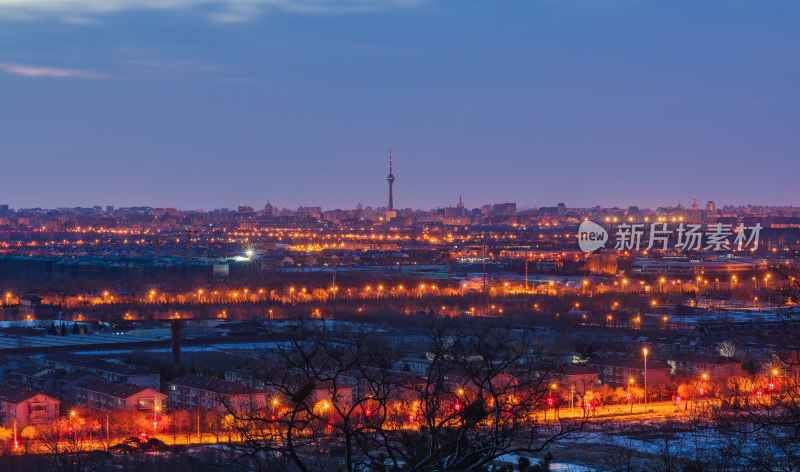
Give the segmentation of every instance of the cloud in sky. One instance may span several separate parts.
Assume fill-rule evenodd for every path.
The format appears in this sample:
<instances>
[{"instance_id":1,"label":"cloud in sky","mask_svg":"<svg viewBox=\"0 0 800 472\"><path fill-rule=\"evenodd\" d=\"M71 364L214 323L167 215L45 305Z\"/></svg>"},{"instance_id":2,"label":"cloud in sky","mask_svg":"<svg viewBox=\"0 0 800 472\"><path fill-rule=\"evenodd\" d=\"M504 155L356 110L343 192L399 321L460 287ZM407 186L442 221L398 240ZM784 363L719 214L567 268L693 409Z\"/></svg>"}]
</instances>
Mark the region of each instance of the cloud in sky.
<instances>
[{"instance_id":1,"label":"cloud in sky","mask_svg":"<svg viewBox=\"0 0 800 472\"><path fill-rule=\"evenodd\" d=\"M44 18L55 18L73 23L91 23L91 18L103 14L141 10L179 11L200 8L211 10L210 16L213 20L222 22L245 21L262 12L275 11L284 11L306 13L343 13L375 10L419 4L426 0L0 0L0 17L15 20L32 20Z\"/></svg>"},{"instance_id":2,"label":"cloud in sky","mask_svg":"<svg viewBox=\"0 0 800 472\"><path fill-rule=\"evenodd\" d=\"M103 78L105 75L89 71L73 69L58 68L19 64L7 63L0 63L0 71L9 74L27 77L75 78Z\"/></svg>"}]
</instances>

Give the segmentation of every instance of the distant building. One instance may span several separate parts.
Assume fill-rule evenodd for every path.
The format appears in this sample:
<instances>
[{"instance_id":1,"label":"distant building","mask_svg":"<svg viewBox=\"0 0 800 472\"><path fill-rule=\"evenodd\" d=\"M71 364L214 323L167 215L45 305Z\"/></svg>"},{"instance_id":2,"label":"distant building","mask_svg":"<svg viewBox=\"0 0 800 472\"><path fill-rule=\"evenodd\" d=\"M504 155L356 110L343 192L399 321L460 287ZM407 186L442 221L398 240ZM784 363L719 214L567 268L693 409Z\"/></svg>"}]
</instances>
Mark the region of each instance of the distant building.
<instances>
[{"instance_id":1,"label":"distant building","mask_svg":"<svg viewBox=\"0 0 800 472\"><path fill-rule=\"evenodd\" d=\"M8 370L6 374L9 381L22 384L34 389L44 392L54 390L54 382L48 382L47 376L54 372L59 372L49 367L38 365L26 365Z\"/></svg>"},{"instance_id":2,"label":"distant building","mask_svg":"<svg viewBox=\"0 0 800 472\"><path fill-rule=\"evenodd\" d=\"M421 376L427 376L433 362L424 358L415 358L407 357L394 362L394 370L409 372Z\"/></svg>"},{"instance_id":3,"label":"distant building","mask_svg":"<svg viewBox=\"0 0 800 472\"><path fill-rule=\"evenodd\" d=\"M636 275L667 276L695 276L702 273L707 277L713 275L728 275L748 271L762 271L767 269L767 261L749 261L745 260L729 261L714 260L710 261L700 260L648 260L636 260L632 264L632 273Z\"/></svg>"},{"instance_id":4,"label":"distant building","mask_svg":"<svg viewBox=\"0 0 800 472\"><path fill-rule=\"evenodd\" d=\"M18 360L8 357L0 356L0 382L6 381L6 372L11 369L14 369L20 366L22 364Z\"/></svg>"},{"instance_id":5,"label":"distant building","mask_svg":"<svg viewBox=\"0 0 800 472\"><path fill-rule=\"evenodd\" d=\"M780 381L787 382L791 382L792 385L798 385L798 381L800 380L800 351L790 351L792 352L781 353L772 355L772 363L774 367L779 367L778 378Z\"/></svg>"},{"instance_id":6,"label":"distant building","mask_svg":"<svg viewBox=\"0 0 800 472\"><path fill-rule=\"evenodd\" d=\"M40 363L48 367L70 371L81 369L111 382L118 382L134 384L156 389L160 387L160 374L158 370L139 366L133 366L126 364L107 362L95 357L68 353L56 353L43 356Z\"/></svg>"},{"instance_id":7,"label":"distant building","mask_svg":"<svg viewBox=\"0 0 800 472\"><path fill-rule=\"evenodd\" d=\"M516 215L516 203L511 202L507 203L494 204L492 208L492 213L496 216L512 216Z\"/></svg>"},{"instance_id":8,"label":"distant building","mask_svg":"<svg viewBox=\"0 0 800 472\"><path fill-rule=\"evenodd\" d=\"M741 362L736 359L723 357L714 355L686 353L671 356L666 360L672 369L671 375L678 375L696 377L703 374L707 374L711 379L724 379L729 377L742 375Z\"/></svg>"},{"instance_id":9,"label":"distant building","mask_svg":"<svg viewBox=\"0 0 800 472\"><path fill-rule=\"evenodd\" d=\"M577 365L566 366L555 374L555 380L562 389L568 389L572 392L582 395L587 391L594 390L599 384L600 373L598 371L585 367Z\"/></svg>"},{"instance_id":10,"label":"distant building","mask_svg":"<svg viewBox=\"0 0 800 472\"><path fill-rule=\"evenodd\" d=\"M22 317L27 318L31 318L46 317L52 315L53 310L51 305L42 303L43 299L35 295L28 295L19 299L19 312Z\"/></svg>"}]
</instances>

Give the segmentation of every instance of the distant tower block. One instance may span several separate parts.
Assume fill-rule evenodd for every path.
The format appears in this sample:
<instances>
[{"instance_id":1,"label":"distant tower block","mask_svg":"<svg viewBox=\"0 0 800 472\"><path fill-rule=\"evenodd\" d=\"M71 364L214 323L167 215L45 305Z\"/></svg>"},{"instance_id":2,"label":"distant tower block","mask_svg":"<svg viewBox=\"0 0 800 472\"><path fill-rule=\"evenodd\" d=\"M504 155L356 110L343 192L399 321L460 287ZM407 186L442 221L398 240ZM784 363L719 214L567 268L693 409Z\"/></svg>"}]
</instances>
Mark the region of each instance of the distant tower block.
<instances>
[{"instance_id":1,"label":"distant tower block","mask_svg":"<svg viewBox=\"0 0 800 472\"><path fill-rule=\"evenodd\" d=\"M386 180L389 184L389 198L388 209L393 211L393 185L395 178L392 172L392 153L390 147L389 156L389 173Z\"/></svg>"}]
</instances>

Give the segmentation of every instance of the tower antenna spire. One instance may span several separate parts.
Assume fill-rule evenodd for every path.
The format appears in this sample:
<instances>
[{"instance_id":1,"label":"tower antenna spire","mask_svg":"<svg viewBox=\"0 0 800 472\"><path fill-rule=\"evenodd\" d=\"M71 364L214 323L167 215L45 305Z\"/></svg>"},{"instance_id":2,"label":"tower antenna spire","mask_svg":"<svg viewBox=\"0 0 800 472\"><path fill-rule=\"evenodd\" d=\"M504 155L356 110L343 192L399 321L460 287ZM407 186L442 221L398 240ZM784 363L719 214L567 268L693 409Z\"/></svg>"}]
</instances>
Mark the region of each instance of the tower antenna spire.
<instances>
[{"instance_id":1,"label":"tower antenna spire","mask_svg":"<svg viewBox=\"0 0 800 472\"><path fill-rule=\"evenodd\" d=\"M393 174L392 161L392 151L390 146L389 153L389 173L386 179L389 184L389 200L388 209L393 211L393 183L395 179Z\"/></svg>"}]
</instances>

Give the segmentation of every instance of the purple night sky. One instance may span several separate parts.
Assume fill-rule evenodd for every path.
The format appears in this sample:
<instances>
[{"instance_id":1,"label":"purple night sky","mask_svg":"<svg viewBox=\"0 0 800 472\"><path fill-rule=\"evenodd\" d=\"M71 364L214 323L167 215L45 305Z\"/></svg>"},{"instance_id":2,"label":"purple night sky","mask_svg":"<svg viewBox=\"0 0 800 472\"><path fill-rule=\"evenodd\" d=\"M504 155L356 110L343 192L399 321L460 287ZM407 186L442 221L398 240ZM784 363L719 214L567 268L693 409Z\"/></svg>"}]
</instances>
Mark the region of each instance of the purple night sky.
<instances>
[{"instance_id":1,"label":"purple night sky","mask_svg":"<svg viewBox=\"0 0 800 472\"><path fill-rule=\"evenodd\" d=\"M0 202L16 208L106 205L142 205L208 209L246 204L256 207L314 205L329 209L387 205L388 147L394 149L395 207L429 208L454 204L462 194L467 207L512 200L521 208L556 204L651 207L714 200L719 204L800 205L795 183L800 172L800 3L739 1L529 0L490 2L475 0L159 0L73 0L55 3L42 0L0 0L0 150L3 166Z\"/></svg>"}]
</instances>

